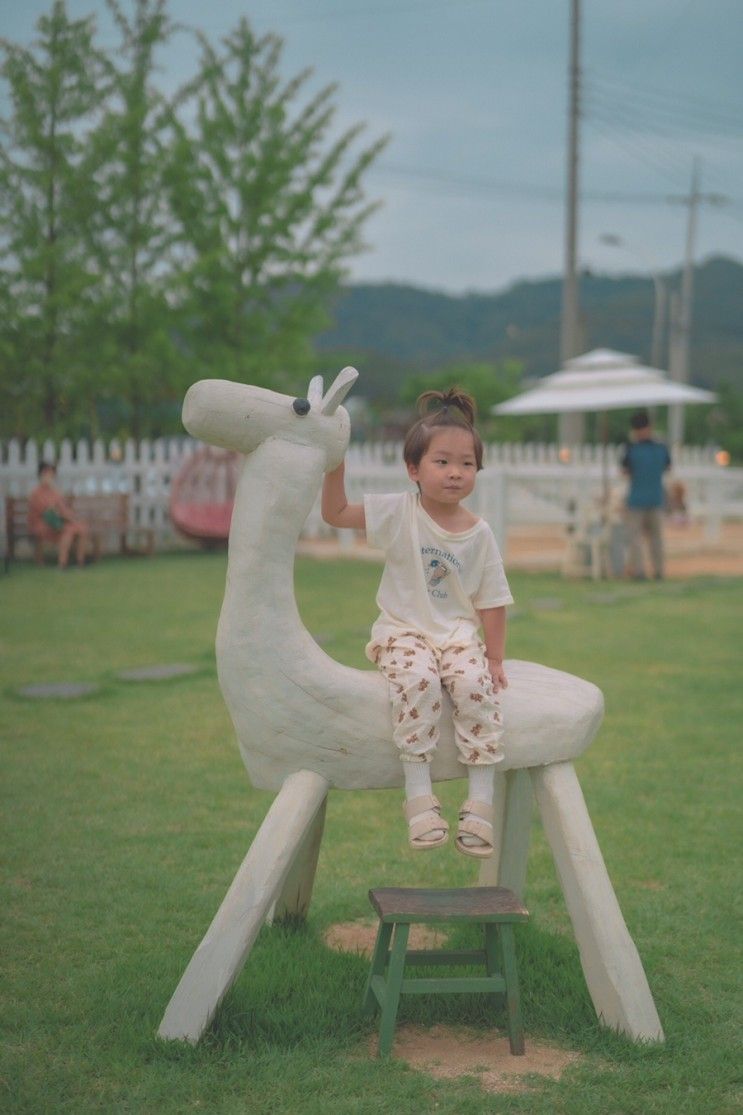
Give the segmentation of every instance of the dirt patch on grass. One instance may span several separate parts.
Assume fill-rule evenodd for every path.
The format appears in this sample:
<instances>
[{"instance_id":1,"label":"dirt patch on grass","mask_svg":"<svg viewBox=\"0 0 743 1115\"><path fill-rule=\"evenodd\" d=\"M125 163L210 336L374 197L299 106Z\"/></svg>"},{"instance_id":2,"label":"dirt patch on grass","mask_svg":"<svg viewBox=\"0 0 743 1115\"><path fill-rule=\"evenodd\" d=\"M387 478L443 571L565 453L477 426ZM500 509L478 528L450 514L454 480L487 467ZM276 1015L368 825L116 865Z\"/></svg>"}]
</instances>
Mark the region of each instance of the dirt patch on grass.
<instances>
[{"instance_id":1,"label":"dirt patch on grass","mask_svg":"<svg viewBox=\"0 0 743 1115\"><path fill-rule=\"evenodd\" d=\"M454 1028L441 1025L428 1029L407 1025L397 1027L392 1054L417 1069L439 1079L453 1079L464 1076L476 1077L484 1090L490 1092L516 1092L528 1090L531 1075L558 1080L566 1068L580 1059L579 1054L527 1039L525 1054L517 1057L511 1054L507 1037L497 1032L486 1033L462 1028ZM370 1051L376 1052L376 1036L370 1044Z\"/></svg>"},{"instance_id":2,"label":"dirt patch on grass","mask_svg":"<svg viewBox=\"0 0 743 1115\"><path fill-rule=\"evenodd\" d=\"M340 951L356 953L371 957L376 939L378 922L365 920L338 923L329 927L324 934L325 943L331 948ZM446 943L447 933L425 925L412 925L408 945L410 949L442 948Z\"/></svg>"},{"instance_id":3,"label":"dirt patch on grass","mask_svg":"<svg viewBox=\"0 0 743 1115\"><path fill-rule=\"evenodd\" d=\"M435 1078L450 1079L465 1076L475 1076L484 1090L490 1092L515 1092L528 1090L530 1075L559 1079L566 1067L580 1059L579 1054L527 1039L525 1055L516 1057L511 1054L507 1036L497 1031L486 1033L465 1028L440 1025L426 1029L417 1026L402 1024L396 1028L392 1056ZM329 927L323 935L329 948L370 957L373 951L377 930L377 922L366 920L338 923ZM425 925L412 925L408 944L412 948L440 948L446 945L447 933ZM376 1034L368 1040L369 1055L376 1056L378 1038Z\"/></svg>"}]
</instances>

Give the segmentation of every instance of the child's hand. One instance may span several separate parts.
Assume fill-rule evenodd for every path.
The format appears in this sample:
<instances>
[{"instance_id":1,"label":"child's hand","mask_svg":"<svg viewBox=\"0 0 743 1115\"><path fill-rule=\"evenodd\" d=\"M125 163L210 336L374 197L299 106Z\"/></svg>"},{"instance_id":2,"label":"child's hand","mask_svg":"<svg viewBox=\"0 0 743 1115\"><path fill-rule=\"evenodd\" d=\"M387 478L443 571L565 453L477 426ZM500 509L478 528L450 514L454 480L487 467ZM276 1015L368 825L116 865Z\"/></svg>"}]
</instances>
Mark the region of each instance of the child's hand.
<instances>
[{"instance_id":1,"label":"child's hand","mask_svg":"<svg viewBox=\"0 0 743 1115\"><path fill-rule=\"evenodd\" d=\"M508 681L504 669L503 664L500 660L489 658L487 660L493 686L496 692L502 688L508 688Z\"/></svg>"}]
</instances>

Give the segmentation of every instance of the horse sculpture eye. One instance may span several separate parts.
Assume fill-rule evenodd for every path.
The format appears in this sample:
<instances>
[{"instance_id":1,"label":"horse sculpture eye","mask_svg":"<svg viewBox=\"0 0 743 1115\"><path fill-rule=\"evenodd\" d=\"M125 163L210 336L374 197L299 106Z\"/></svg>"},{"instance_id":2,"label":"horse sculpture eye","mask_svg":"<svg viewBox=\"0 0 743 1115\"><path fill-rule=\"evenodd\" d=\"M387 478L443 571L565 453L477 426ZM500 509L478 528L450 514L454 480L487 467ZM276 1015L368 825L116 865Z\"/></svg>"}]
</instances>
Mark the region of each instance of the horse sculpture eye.
<instances>
[{"instance_id":1,"label":"horse sculpture eye","mask_svg":"<svg viewBox=\"0 0 743 1115\"><path fill-rule=\"evenodd\" d=\"M293 402L292 407L296 414L300 416L304 416L309 413L311 406L310 402L305 398L296 398Z\"/></svg>"}]
</instances>

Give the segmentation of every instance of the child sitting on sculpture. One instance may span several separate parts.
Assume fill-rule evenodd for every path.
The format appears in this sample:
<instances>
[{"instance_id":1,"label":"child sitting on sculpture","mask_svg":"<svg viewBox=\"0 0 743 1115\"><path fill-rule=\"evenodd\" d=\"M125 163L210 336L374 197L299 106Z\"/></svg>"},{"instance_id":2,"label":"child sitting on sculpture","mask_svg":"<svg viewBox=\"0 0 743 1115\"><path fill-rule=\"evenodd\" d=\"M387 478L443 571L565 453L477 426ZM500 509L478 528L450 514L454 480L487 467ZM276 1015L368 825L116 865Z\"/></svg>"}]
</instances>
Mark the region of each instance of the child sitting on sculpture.
<instances>
[{"instance_id":1,"label":"child sitting on sculpture","mask_svg":"<svg viewBox=\"0 0 743 1115\"><path fill-rule=\"evenodd\" d=\"M438 741L443 687L450 695L457 748L468 773L468 796L459 813L456 848L464 854L485 858L493 853L492 809L495 765L502 760L502 719L498 690L508 685L504 670L506 606L513 602L491 527L461 504L474 488L477 471L482 468L483 445L475 426L475 401L455 387L446 392L426 391L418 399L419 418L407 434L403 454L409 478L416 483L418 492L365 495L363 504L347 503L343 463L324 477L321 514L330 525L365 530L370 545L385 552L385 565L377 597L380 613L365 652L387 679L392 712L393 734L403 765L410 847L420 850L441 846L448 838L448 827L432 789L430 766Z\"/></svg>"}]
</instances>

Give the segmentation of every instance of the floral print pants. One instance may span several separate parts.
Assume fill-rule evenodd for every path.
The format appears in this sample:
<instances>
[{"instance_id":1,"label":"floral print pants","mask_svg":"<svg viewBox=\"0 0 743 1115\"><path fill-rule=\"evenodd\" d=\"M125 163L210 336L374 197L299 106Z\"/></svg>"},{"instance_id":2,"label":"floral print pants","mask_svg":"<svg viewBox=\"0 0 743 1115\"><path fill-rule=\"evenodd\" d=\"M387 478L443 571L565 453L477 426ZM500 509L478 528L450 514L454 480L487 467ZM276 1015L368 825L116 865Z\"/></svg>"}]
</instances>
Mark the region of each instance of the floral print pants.
<instances>
[{"instance_id":1,"label":"floral print pants","mask_svg":"<svg viewBox=\"0 0 743 1115\"><path fill-rule=\"evenodd\" d=\"M439 722L442 705L442 689L447 691L452 701L456 744L462 761L465 765L485 765L497 763L503 759L501 743L503 727L500 703L493 686L485 657L483 644L477 639L466 645L453 645L440 650L416 632L404 632L375 647L376 664L387 680L393 716L393 736L403 761L430 762L439 739Z\"/></svg>"}]
</instances>

